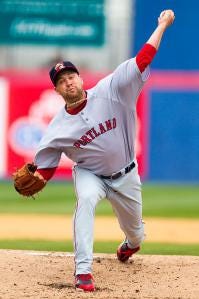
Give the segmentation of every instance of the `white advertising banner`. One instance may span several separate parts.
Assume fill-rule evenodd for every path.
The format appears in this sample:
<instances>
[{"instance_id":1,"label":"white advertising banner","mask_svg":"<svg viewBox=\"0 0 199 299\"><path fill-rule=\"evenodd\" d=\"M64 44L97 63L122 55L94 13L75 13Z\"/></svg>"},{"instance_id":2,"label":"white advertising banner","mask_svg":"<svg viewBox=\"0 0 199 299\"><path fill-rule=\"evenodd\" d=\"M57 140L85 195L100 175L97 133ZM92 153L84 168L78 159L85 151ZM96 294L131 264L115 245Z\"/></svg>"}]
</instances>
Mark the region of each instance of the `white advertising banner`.
<instances>
[{"instance_id":1,"label":"white advertising banner","mask_svg":"<svg viewBox=\"0 0 199 299\"><path fill-rule=\"evenodd\" d=\"M7 135L8 117L8 113L9 93L9 85L7 80L3 78L0 77L0 178L2 178L6 176L7 172Z\"/></svg>"}]
</instances>

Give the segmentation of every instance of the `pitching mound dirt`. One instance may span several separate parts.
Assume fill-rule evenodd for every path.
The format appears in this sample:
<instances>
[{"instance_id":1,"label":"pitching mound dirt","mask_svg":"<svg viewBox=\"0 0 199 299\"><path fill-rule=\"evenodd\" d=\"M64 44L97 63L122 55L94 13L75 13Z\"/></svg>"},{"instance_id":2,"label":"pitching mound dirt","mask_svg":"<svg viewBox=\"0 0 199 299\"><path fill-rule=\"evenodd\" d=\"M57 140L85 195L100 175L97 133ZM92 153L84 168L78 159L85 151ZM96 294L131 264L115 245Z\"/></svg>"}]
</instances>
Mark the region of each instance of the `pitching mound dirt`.
<instances>
[{"instance_id":1,"label":"pitching mound dirt","mask_svg":"<svg viewBox=\"0 0 199 299\"><path fill-rule=\"evenodd\" d=\"M117 261L114 255L99 255L95 256L93 264L93 273L95 278L96 292L92 293L76 292L73 283L74 259L73 255L64 253L35 252L25 251L0 250L0 299L37 298L91 298L114 299L124 298L125 299L146 299L167 299L165 298L174 299L199 299L199 257L165 256L156 256L136 255L128 263L124 264Z\"/></svg>"}]
</instances>

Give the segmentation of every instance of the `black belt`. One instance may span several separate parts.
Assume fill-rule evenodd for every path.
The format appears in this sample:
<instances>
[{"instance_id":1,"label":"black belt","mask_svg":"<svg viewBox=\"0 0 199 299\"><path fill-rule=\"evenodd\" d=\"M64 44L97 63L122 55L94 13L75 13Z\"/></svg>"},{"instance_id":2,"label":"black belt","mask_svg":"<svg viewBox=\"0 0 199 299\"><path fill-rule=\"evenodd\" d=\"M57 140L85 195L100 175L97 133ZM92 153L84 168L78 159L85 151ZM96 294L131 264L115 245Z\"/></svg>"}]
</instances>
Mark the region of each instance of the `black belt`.
<instances>
[{"instance_id":1,"label":"black belt","mask_svg":"<svg viewBox=\"0 0 199 299\"><path fill-rule=\"evenodd\" d=\"M106 179L110 179L114 180L117 179L123 175L128 173L135 167L135 163L133 161L132 163L123 169L116 173L111 174L113 175L108 176L100 175L101 178Z\"/></svg>"}]
</instances>

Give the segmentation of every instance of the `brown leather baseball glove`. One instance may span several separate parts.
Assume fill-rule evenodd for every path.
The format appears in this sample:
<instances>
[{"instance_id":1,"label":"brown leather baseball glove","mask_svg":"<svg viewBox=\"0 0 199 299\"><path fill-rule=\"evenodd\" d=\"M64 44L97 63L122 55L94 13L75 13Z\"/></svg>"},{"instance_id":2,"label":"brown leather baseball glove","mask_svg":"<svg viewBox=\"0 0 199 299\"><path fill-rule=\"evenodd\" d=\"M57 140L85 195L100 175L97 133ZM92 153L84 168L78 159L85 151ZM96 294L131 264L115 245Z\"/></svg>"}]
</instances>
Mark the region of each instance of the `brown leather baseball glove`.
<instances>
[{"instance_id":1,"label":"brown leather baseball glove","mask_svg":"<svg viewBox=\"0 0 199 299\"><path fill-rule=\"evenodd\" d=\"M34 174L37 169L37 166L33 163L28 163L23 166L23 167L19 169L13 174L14 186L17 192L24 196L31 197L35 194L42 190L46 184L46 181L40 176L35 176Z\"/></svg>"}]
</instances>

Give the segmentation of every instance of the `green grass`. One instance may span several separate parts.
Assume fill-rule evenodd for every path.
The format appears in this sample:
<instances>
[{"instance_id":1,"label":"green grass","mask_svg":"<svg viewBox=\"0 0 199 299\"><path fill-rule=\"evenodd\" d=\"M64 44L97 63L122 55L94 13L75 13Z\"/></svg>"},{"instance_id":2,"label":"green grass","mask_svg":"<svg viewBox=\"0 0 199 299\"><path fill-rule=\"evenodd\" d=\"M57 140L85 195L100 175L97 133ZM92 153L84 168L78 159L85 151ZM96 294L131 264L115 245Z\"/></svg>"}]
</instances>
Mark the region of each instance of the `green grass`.
<instances>
[{"instance_id":1,"label":"green grass","mask_svg":"<svg viewBox=\"0 0 199 299\"><path fill-rule=\"evenodd\" d=\"M0 240L0 248L3 249L33 250L42 251L48 251L69 252L73 252L73 246L72 241L57 241L35 240ZM199 256L199 244L178 244L156 243L144 243L141 250L138 254L144 254L167 255L188 255ZM115 253L118 246L120 242L95 242L94 247L94 253Z\"/></svg>"},{"instance_id":2,"label":"green grass","mask_svg":"<svg viewBox=\"0 0 199 299\"><path fill-rule=\"evenodd\" d=\"M36 198L36 200L24 198L17 194L11 182L0 182L0 213L22 213L45 214L72 214L75 207L75 196L72 183L64 182L51 182ZM199 186L195 185L163 185L143 184L143 217L164 217L187 218L199 218ZM111 206L107 200L103 200L98 204L96 212L97 215L111 215L113 214Z\"/></svg>"},{"instance_id":3,"label":"green grass","mask_svg":"<svg viewBox=\"0 0 199 299\"><path fill-rule=\"evenodd\" d=\"M144 216L157 217L162 217L185 218L199 218L199 185L156 185L150 184L144 185L143 190L143 212Z\"/></svg>"},{"instance_id":4,"label":"green grass","mask_svg":"<svg viewBox=\"0 0 199 299\"><path fill-rule=\"evenodd\" d=\"M8 182L0 182L0 213L16 213L21 214L25 213L38 214L66 214L71 215L75 208L75 196L72 183L64 182L51 182L36 198L36 200L23 198L14 190L12 183ZM143 184L143 213L144 217L163 217L186 218L199 218L199 186L193 185L171 185ZM72 241L60 242L56 241L36 240L0 240L0 248L5 249L14 249L69 252L73 252L73 246ZM141 254L157 254L180 255L199 255L199 244L174 244L152 243L145 242L142 247ZM118 245L118 242L95 242L94 247L94 252L114 253ZM112 209L110 203L106 200L104 200L97 206L96 215L113 215Z\"/></svg>"}]
</instances>

